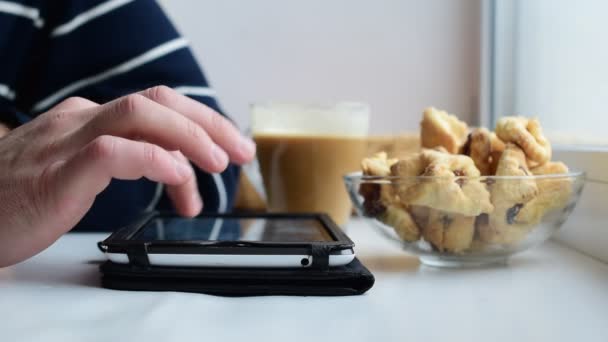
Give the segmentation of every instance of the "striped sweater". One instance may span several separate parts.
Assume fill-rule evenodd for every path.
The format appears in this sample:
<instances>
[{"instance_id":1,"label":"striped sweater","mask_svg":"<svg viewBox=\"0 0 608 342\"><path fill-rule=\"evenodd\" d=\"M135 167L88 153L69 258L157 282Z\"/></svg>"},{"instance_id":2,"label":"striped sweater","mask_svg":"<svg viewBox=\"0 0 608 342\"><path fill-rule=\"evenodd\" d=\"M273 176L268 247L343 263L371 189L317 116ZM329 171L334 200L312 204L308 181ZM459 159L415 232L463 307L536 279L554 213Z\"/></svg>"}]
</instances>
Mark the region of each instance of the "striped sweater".
<instances>
[{"instance_id":1,"label":"striped sweater","mask_svg":"<svg viewBox=\"0 0 608 342\"><path fill-rule=\"evenodd\" d=\"M15 126L25 123L69 96L79 96L100 103L159 84L164 84L220 112L212 90L188 47L188 42L179 34L154 0L0 0L0 122ZM108 230L130 222L144 211L152 209L171 210L172 206L161 185L143 179L138 181L113 181L107 189L97 197L93 206L76 228L80 230ZM225 211L231 208L239 170L232 164L224 173L211 175L195 168L206 211Z\"/></svg>"}]
</instances>

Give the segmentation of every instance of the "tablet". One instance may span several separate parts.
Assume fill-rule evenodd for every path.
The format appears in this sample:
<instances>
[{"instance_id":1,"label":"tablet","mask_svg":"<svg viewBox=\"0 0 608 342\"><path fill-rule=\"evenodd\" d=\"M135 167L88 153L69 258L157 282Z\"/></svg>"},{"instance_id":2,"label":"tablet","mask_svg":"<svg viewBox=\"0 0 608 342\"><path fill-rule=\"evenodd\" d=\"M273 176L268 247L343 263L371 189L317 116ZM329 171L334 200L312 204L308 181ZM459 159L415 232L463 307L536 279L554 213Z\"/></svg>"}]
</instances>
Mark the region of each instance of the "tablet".
<instances>
[{"instance_id":1,"label":"tablet","mask_svg":"<svg viewBox=\"0 0 608 342\"><path fill-rule=\"evenodd\" d=\"M205 215L194 218L184 218L168 214L152 213L144 217L133 225L120 229L98 245L110 261L116 263L144 266L223 267L238 267L285 268L323 266L329 267L346 265L355 258L354 244L326 214L221 214Z\"/></svg>"}]
</instances>

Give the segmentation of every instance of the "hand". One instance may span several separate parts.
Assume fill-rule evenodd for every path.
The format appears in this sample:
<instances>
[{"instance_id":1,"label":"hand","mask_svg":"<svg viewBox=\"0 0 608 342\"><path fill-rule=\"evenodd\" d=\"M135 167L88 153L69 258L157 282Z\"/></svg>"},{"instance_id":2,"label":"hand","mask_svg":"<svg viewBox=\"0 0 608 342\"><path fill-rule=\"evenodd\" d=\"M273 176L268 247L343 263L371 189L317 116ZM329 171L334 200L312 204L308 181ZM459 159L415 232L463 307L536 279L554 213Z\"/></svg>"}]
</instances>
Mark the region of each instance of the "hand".
<instances>
[{"instance_id":1,"label":"hand","mask_svg":"<svg viewBox=\"0 0 608 342\"><path fill-rule=\"evenodd\" d=\"M90 208L96 196L107 187L112 178L131 180L143 177L167 184L167 190L179 213L186 216L194 216L200 212L202 205L195 178L188 159L207 172L222 172L230 160L240 165L251 161L255 154L255 144L241 134L229 121L211 109L164 86L159 86L102 105L80 98L69 98L32 121L12 131L0 139L0 267L17 263L38 253L50 245L64 233L74 227Z\"/></svg>"}]
</instances>

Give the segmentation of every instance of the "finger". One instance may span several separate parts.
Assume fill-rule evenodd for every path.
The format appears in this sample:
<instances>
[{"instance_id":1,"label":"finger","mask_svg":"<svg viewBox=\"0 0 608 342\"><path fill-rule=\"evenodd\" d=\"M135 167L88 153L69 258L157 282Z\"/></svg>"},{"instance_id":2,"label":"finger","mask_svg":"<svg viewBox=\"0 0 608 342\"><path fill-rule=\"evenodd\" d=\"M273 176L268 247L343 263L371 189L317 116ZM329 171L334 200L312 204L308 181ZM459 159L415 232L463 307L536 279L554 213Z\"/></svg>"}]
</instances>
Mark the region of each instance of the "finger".
<instances>
[{"instance_id":1,"label":"finger","mask_svg":"<svg viewBox=\"0 0 608 342\"><path fill-rule=\"evenodd\" d=\"M99 104L90 100L80 97L69 97L51 108L48 112L63 111L73 111L91 108L99 106Z\"/></svg>"},{"instance_id":2,"label":"finger","mask_svg":"<svg viewBox=\"0 0 608 342\"><path fill-rule=\"evenodd\" d=\"M228 164L228 157L222 148L215 144L202 127L184 116L141 95L133 94L103 105L100 114L87 123L78 133L76 137L76 144L82 146L99 136L104 135L118 136L136 140L144 140L158 145L168 150L179 150L195 163L202 169L212 173L224 171Z\"/></svg>"},{"instance_id":3,"label":"finger","mask_svg":"<svg viewBox=\"0 0 608 342\"><path fill-rule=\"evenodd\" d=\"M212 109L199 102L181 94L166 86L157 86L141 92L142 95L160 104L184 115L204 128L211 138L228 153L230 159L236 163L242 164L250 162L254 158L256 148L254 143L248 138L242 135L236 127L226 118Z\"/></svg>"},{"instance_id":4,"label":"finger","mask_svg":"<svg viewBox=\"0 0 608 342\"><path fill-rule=\"evenodd\" d=\"M198 215L202 209L203 203L198 189L196 176L190 178L187 182L177 185L168 185L166 189L167 193L178 213L185 216L192 217ZM192 168L187 158L179 151L174 151L169 153L179 162L190 168Z\"/></svg>"},{"instance_id":5,"label":"finger","mask_svg":"<svg viewBox=\"0 0 608 342\"><path fill-rule=\"evenodd\" d=\"M87 145L70 159L62 163L51 178L51 185L52 193L57 194L55 200L58 204L58 210L66 211L75 215L79 215L81 210L89 208L87 203L107 187L112 178L127 180L133 180L143 177L170 185L177 185L187 183L193 176L192 169L179 162L167 151L156 145L144 142L139 142L112 136L100 136Z\"/></svg>"},{"instance_id":6,"label":"finger","mask_svg":"<svg viewBox=\"0 0 608 342\"><path fill-rule=\"evenodd\" d=\"M80 97L71 97L61 102L46 112L36 119L36 132L49 134L56 138L60 137L61 135L79 127L92 118L95 112L92 109L100 106L97 103Z\"/></svg>"},{"instance_id":7,"label":"finger","mask_svg":"<svg viewBox=\"0 0 608 342\"><path fill-rule=\"evenodd\" d=\"M197 180L189 160L179 151L170 152L175 159L191 169L194 176L189 179L185 184L169 185L167 188L168 194L175 204L179 211L181 207L184 209L179 212L187 216L194 216L200 213L202 209L203 203L198 189Z\"/></svg>"}]
</instances>

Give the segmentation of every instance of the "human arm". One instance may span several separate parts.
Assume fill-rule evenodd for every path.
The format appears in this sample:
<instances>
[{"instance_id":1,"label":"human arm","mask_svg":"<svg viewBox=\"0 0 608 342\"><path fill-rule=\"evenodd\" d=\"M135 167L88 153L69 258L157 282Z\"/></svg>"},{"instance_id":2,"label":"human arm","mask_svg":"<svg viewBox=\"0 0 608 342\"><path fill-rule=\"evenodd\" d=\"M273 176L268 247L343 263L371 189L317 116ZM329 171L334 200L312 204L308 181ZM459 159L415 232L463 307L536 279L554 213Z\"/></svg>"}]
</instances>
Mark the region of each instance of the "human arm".
<instances>
[{"instance_id":1,"label":"human arm","mask_svg":"<svg viewBox=\"0 0 608 342\"><path fill-rule=\"evenodd\" d=\"M30 48L31 52L20 59L24 61L17 81L9 85L15 94L14 106L21 115L21 123L35 117L70 96L82 97L98 103L105 103L125 95L160 84L164 84L221 113L213 92L189 48L188 42L178 33L156 2L151 0L123 1L81 0L65 0L51 6L49 2L39 1L40 11L46 26L37 32L31 42L44 42ZM116 219L120 216L130 216L116 210L131 204L130 212L137 216L139 211L154 201L150 193L156 184L148 184L144 195L139 182L115 182L103 193L98 196L96 203L79 226L115 227L122 224ZM222 174L212 174L195 167L200 191L205 204L205 210L214 211L230 210L238 178L238 166L230 165ZM90 16L108 3L122 4L95 17ZM174 201L174 193L169 185L165 190ZM131 199L134 193L143 193L135 200ZM88 20L77 20L84 17Z\"/></svg>"}]
</instances>

